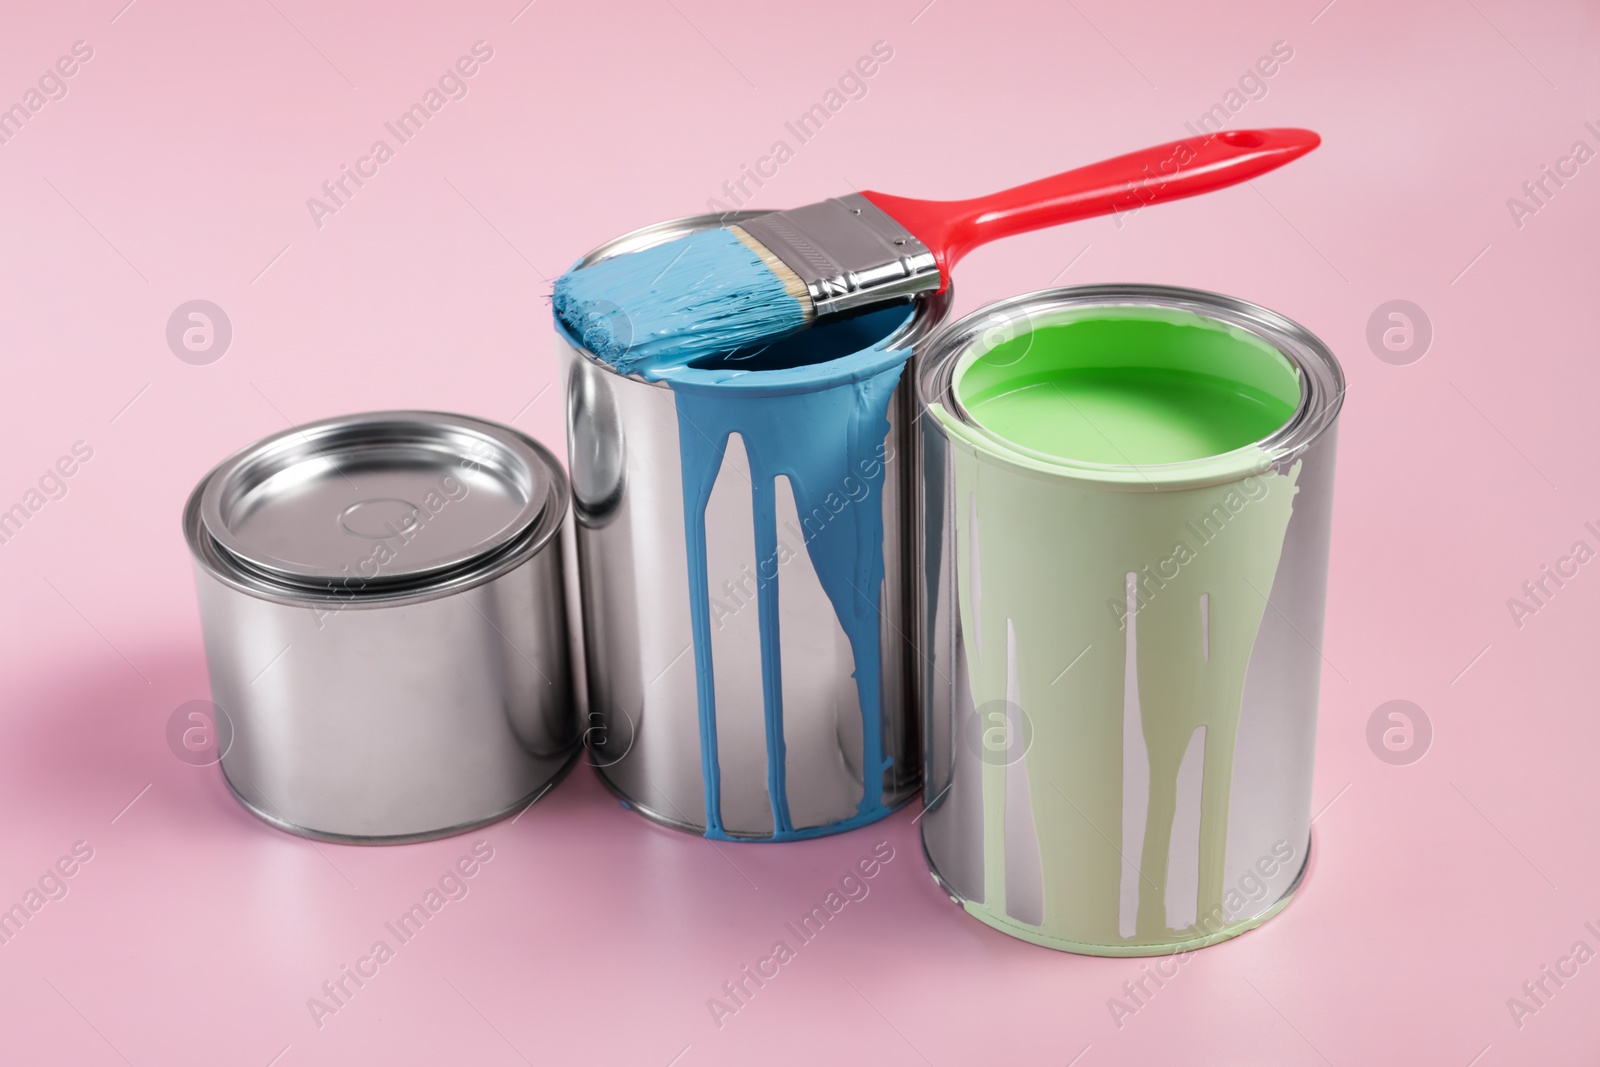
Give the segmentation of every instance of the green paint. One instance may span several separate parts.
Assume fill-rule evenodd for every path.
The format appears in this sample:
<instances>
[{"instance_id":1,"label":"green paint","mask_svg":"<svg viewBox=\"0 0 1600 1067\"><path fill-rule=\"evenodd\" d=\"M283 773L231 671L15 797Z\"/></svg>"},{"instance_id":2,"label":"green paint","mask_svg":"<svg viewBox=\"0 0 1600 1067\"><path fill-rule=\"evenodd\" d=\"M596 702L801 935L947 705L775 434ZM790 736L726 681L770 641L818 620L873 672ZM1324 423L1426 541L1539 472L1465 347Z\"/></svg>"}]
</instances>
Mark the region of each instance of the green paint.
<instances>
[{"instance_id":1,"label":"green paint","mask_svg":"<svg viewBox=\"0 0 1600 1067\"><path fill-rule=\"evenodd\" d=\"M1089 955L1109 957L1135 957L1191 951L1224 941L1256 928L1278 914L1292 900L1292 892L1280 898L1261 914L1238 922L1226 924L1213 932L1194 931L1193 936L1181 936L1176 939L1156 942L1130 942L1126 944L1089 944L1051 935L1039 927L1015 922L972 902L963 902L963 909L984 923L1012 936L1049 948ZM1152 953L1152 947L1159 947L1159 953Z\"/></svg>"},{"instance_id":2,"label":"green paint","mask_svg":"<svg viewBox=\"0 0 1600 1067\"><path fill-rule=\"evenodd\" d=\"M1299 381L1291 363L1255 335L1200 316L1166 309L1130 308L1118 313L1080 316L1021 334L969 359L957 371L957 396L972 418L998 437L1033 454L1104 464L1138 465L1167 464L1219 455L1260 441L1289 420L1299 400Z\"/></svg>"},{"instance_id":3,"label":"green paint","mask_svg":"<svg viewBox=\"0 0 1600 1067\"><path fill-rule=\"evenodd\" d=\"M1289 419L1301 397L1297 371L1279 353L1242 331L1180 312L1134 307L1076 313L988 349L968 352L956 366L955 393L981 425L965 423L938 403L929 407L951 440L957 597L974 708L1011 697L1031 719L1034 741L1022 760L1038 854L1011 859L1037 866L1043 885L1042 923L1024 922L1007 912L1006 765L983 765L984 893L965 907L987 923L1038 943L1095 954L1136 955L1212 943L1257 925L1283 904L1227 922L1221 909L1232 901L1224 870L1234 744L1248 663L1263 618L1293 507L1300 462L1279 469L1259 442ZM1166 902L1179 765L1194 733L1206 729L1193 915L1170 922ZM1146 774L1125 793L1125 758ZM1137 467L1106 456L1120 452L1160 467ZM1127 610L1131 573L1136 596L1129 642ZM1306 842L1292 842L1294 865L1304 863Z\"/></svg>"}]
</instances>

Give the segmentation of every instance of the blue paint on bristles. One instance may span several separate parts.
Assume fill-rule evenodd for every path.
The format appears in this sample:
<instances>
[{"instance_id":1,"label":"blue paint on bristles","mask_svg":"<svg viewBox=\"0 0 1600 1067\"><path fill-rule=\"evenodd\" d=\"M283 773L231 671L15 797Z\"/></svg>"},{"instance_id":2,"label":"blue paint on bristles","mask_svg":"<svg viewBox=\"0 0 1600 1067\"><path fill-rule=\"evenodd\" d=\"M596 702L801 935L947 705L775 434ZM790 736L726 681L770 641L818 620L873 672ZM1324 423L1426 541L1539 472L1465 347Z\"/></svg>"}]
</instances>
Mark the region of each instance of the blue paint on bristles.
<instances>
[{"instance_id":1,"label":"blue paint on bristles","mask_svg":"<svg viewBox=\"0 0 1600 1067\"><path fill-rule=\"evenodd\" d=\"M702 231L640 251L616 255L585 267L571 269L554 284L553 310L585 347L621 372L655 378L661 370L683 366L703 356L770 341L801 329L809 319L809 306L794 289L799 279L781 279L772 266L728 228Z\"/></svg>"}]
</instances>

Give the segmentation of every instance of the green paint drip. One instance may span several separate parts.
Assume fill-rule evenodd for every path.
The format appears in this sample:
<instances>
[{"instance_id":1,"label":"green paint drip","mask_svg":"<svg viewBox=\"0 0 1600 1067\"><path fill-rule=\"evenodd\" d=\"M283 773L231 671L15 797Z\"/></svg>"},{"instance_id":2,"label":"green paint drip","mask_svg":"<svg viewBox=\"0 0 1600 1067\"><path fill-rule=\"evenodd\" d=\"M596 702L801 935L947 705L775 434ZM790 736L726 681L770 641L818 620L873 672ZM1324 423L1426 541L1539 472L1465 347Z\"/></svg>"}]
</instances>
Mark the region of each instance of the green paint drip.
<instances>
[{"instance_id":1,"label":"green paint drip","mask_svg":"<svg viewBox=\"0 0 1600 1067\"><path fill-rule=\"evenodd\" d=\"M1257 925L1276 910L1230 922L1224 870L1234 747L1247 669L1276 573L1300 472L1299 461L1279 471L1259 442L1288 421L1300 400L1299 374L1281 354L1246 332L1183 312L1133 307L1081 313L964 357L955 370L955 393L977 427L935 404L929 410L952 438L957 597L974 708L1011 698L1032 720L1033 743L1023 758L1039 855L1022 859L1037 864L1043 888L1042 923L1022 922L1007 909L1006 765L983 765L984 897L964 905L984 922L1042 944L1111 956L1210 943ZM1195 907L1178 925L1169 921L1166 899L1179 767L1195 729L1205 728ZM1303 862L1303 842L1293 842L1296 862Z\"/></svg>"},{"instance_id":2,"label":"green paint drip","mask_svg":"<svg viewBox=\"0 0 1600 1067\"><path fill-rule=\"evenodd\" d=\"M1010 935L1045 947L1088 955L1111 957L1135 957L1152 955L1149 943L1107 944L1088 944L1052 935L1040 927L1015 922L968 900L961 905L968 913L986 924ZM1292 894L1285 894L1260 915L1224 925L1213 933L1195 931L1194 935L1160 942L1163 952L1186 952L1218 943L1254 929L1275 916L1289 903Z\"/></svg>"}]
</instances>

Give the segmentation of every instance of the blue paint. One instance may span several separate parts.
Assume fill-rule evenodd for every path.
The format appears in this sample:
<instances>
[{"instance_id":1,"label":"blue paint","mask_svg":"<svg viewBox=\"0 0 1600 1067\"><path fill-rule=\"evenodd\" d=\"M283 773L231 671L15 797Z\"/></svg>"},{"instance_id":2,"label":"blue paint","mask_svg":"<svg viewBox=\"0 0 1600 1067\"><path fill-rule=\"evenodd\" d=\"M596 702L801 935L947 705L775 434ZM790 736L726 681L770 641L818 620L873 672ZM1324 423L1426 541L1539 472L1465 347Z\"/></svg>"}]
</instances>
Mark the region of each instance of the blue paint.
<instances>
[{"instance_id":1,"label":"blue paint","mask_svg":"<svg viewBox=\"0 0 1600 1067\"><path fill-rule=\"evenodd\" d=\"M801 305L765 263L727 229L711 229L628 254L616 255L586 267L570 269L556 281L551 301L557 315L585 347L625 374L681 368L697 358L787 336L806 325Z\"/></svg>"},{"instance_id":2,"label":"blue paint","mask_svg":"<svg viewBox=\"0 0 1600 1067\"><path fill-rule=\"evenodd\" d=\"M882 730L879 596L884 580L882 493L889 404L910 352L887 348L887 340L913 315L909 305L899 304L832 322L770 346L717 355L635 364L635 374L668 383L674 391L677 409L707 837L731 840L722 822L705 521L706 506L722 466L729 435L739 433L749 459L752 488L768 790L776 841L810 838L848 830L886 816L882 780L894 759L885 753ZM863 795L853 816L824 825L795 828L788 809L783 722L776 481L780 475L788 478L802 523L818 509L829 518L814 531L805 526L807 556L851 646L863 731ZM848 479L867 486L867 494L836 511L828 507L830 495L840 496Z\"/></svg>"}]
</instances>

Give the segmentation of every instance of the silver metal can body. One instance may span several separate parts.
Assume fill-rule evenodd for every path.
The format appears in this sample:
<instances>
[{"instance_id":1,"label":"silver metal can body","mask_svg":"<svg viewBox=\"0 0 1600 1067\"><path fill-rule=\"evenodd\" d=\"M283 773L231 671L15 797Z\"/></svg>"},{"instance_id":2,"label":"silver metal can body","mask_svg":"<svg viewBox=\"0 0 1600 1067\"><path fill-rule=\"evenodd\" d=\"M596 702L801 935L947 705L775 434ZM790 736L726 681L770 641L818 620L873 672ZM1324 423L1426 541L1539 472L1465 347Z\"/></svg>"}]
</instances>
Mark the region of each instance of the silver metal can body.
<instances>
[{"instance_id":1,"label":"silver metal can body","mask_svg":"<svg viewBox=\"0 0 1600 1067\"><path fill-rule=\"evenodd\" d=\"M313 423L294 431L319 451L324 435L393 425L463 428L514 443L519 455L540 468L530 489L532 522L507 525L504 537L482 555L442 552L450 564L423 575L367 573L319 582L289 580L233 553L212 536L204 515L208 492L251 448L226 462L200 483L185 509L184 530L193 555L209 675L225 745L220 762L228 785L248 809L275 825L307 836L353 843L394 843L446 836L495 820L530 803L555 784L580 751L567 630L567 603L560 542L569 501L565 478L551 454L515 431L462 417L419 412L393 412ZM401 528L410 541L384 540L348 519L363 535L349 539L364 561L378 544L393 545L398 561L444 545L452 506L462 515L474 493L492 494L498 485L470 463L438 469L445 490L434 496L411 492L423 517ZM370 502L399 515L394 488L362 489L378 476L351 462L348 494L366 498L334 510L345 517L371 514ZM292 513L284 525L294 532L313 526L305 513ZM327 511L322 500L299 509Z\"/></svg>"},{"instance_id":2,"label":"silver metal can body","mask_svg":"<svg viewBox=\"0 0 1600 1067\"><path fill-rule=\"evenodd\" d=\"M1336 422L1345 382L1332 354L1305 329L1264 308L1200 291L1126 285L1078 287L1030 294L974 312L935 338L917 381L922 402L920 615L926 719L924 849L936 881L973 916L1011 935L1050 947L1097 955L1156 955L1209 944L1253 928L1284 907L1303 875L1310 849L1311 792L1332 500ZM959 407L953 376L991 338L1025 337L1033 329L1122 306L1196 316L1258 339L1279 352L1299 377L1300 400L1289 422L1248 451L1189 467L1068 469L998 446Z\"/></svg>"},{"instance_id":3,"label":"silver metal can body","mask_svg":"<svg viewBox=\"0 0 1600 1067\"><path fill-rule=\"evenodd\" d=\"M856 479L840 478L837 510L803 507L799 477L762 475L765 453L739 418L809 397L803 384L764 386L760 372L742 379L753 388L725 409L691 406L716 401L718 392L623 375L581 347L557 322L557 350L564 377L589 691L589 741L601 778L632 807L656 821L706 836L746 840L784 840L837 832L879 817L910 799L921 781L911 620L909 428L912 398L908 374L888 397L887 427ZM881 529L881 582L868 601L877 642L865 669L876 675L877 719L869 725L858 681L867 675L815 562L812 542L823 525L860 521L868 508ZM631 234L592 252L586 262L748 216L688 218ZM912 349L948 309L948 294L907 305L903 324L879 348ZM685 452L703 445L718 466L701 504L685 502ZM696 588L710 607L702 642L696 642ZM693 529L703 529L703 558ZM863 769L869 758L882 773Z\"/></svg>"}]
</instances>

